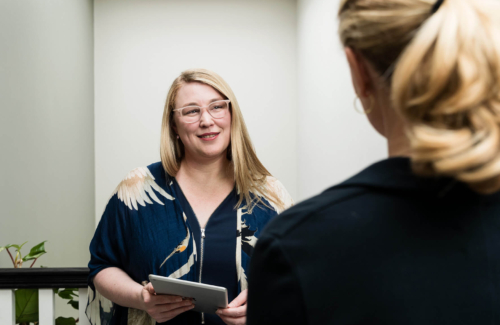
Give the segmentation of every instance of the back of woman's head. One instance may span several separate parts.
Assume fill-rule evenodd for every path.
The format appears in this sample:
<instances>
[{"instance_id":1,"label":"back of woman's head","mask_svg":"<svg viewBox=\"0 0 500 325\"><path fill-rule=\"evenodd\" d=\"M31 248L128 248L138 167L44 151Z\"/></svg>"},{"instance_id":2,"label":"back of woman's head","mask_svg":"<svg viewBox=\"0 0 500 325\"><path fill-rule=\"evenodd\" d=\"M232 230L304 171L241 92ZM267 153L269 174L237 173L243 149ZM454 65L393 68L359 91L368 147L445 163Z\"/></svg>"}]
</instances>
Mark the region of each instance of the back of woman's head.
<instances>
[{"instance_id":1,"label":"back of woman's head","mask_svg":"<svg viewBox=\"0 0 500 325\"><path fill-rule=\"evenodd\" d=\"M500 0L444 0L438 8L435 0L343 0L339 11L340 25L339 33L344 46L352 48L362 54L382 76L386 77L391 90L393 108L400 114L408 127L407 131L411 145L411 155L414 171L419 174L451 176L468 184L479 193L491 193L500 189Z\"/></svg>"}]
</instances>

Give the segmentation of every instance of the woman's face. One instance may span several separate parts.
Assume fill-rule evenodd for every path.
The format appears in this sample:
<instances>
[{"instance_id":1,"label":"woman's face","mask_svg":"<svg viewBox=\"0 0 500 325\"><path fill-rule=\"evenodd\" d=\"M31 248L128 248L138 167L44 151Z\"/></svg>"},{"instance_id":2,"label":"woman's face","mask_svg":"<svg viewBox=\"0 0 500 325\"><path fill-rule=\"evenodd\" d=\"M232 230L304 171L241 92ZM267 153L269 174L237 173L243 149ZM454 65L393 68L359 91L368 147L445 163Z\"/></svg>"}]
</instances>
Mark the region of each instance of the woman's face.
<instances>
[{"instance_id":1,"label":"woman's face","mask_svg":"<svg viewBox=\"0 0 500 325\"><path fill-rule=\"evenodd\" d=\"M193 105L202 107L200 121L193 123L187 123L182 119L179 111L174 111L174 124L173 129L181 138L177 141L181 141L184 145L186 157L192 157L198 159L212 159L225 155L230 141L231 121L231 113L229 110L223 118L214 118L207 112L207 106L212 102L225 99L220 93L210 86L197 82L192 82L183 85L178 91L175 102L175 108L180 108Z\"/></svg>"}]
</instances>

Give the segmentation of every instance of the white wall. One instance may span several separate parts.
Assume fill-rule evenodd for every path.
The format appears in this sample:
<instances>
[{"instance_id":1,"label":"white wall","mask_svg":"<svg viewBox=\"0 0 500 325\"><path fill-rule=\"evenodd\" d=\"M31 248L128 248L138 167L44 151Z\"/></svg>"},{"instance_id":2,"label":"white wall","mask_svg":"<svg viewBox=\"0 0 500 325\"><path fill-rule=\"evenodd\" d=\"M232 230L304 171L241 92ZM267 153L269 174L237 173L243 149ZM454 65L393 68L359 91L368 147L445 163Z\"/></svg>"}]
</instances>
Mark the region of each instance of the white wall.
<instances>
[{"instance_id":1,"label":"white wall","mask_svg":"<svg viewBox=\"0 0 500 325\"><path fill-rule=\"evenodd\" d=\"M89 258L88 246L94 227L93 213L94 209L93 86L93 5L91 0L81 1L54 0L49 1L26 0L22 1L0 1L0 153L1 178L0 195L1 216L0 235L0 246L29 241L22 252L27 255L30 247L46 239L47 253L35 264L56 267L86 266ZM11 262L6 252L0 252L0 267L11 267Z\"/></svg>"},{"instance_id":2,"label":"white wall","mask_svg":"<svg viewBox=\"0 0 500 325\"><path fill-rule=\"evenodd\" d=\"M372 129L366 117L355 112L353 106L355 95L341 44L337 35L337 13L339 0L298 0L298 34L298 108L298 196L300 200L310 197L337 183L346 179L370 164L387 156L386 142L377 132Z\"/></svg>"},{"instance_id":3,"label":"white wall","mask_svg":"<svg viewBox=\"0 0 500 325\"><path fill-rule=\"evenodd\" d=\"M296 0L214 0L193 0L145 1L95 0L95 112L96 220L98 221L110 195L119 182L131 169L159 161L159 144L161 120L165 98L172 81L185 69L201 67L210 69L221 75L233 89L240 104L255 147L260 158L271 173L283 182L293 197L297 198L297 156L296 127L297 121Z\"/></svg>"},{"instance_id":4,"label":"white wall","mask_svg":"<svg viewBox=\"0 0 500 325\"><path fill-rule=\"evenodd\" d=\"M74 1L62 0L40 1L36 0L8 1L0 1L0 207L0 245L28 243L21 249L24 257L33 245L48 239L45 248L48 253L40 258L33 267L85 267L89 259L88 245L94 230L94 147L93 94L93 0ZM56 315L77 317L78 313L61 299L56 297ZM6 251L0 253L0 268L11 268L12 264ZM30 268L30 261L24 264L22 268Z\"/></svg>"}]
</instances>

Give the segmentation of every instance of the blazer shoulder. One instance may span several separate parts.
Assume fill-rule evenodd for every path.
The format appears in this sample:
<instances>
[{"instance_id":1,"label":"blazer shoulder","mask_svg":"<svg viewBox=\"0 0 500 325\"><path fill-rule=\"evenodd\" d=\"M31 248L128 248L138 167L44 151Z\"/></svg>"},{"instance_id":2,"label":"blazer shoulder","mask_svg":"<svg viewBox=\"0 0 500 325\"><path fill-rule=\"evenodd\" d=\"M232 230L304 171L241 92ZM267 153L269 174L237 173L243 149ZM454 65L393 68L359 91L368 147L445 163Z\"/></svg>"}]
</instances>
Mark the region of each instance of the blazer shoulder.
<instances>
[{"instance_id":1,"label":"blazer shoulder","mask_svg":"<svg viewBox=\"0 0 500 325\"><path fill-rule=\"evenodd\" d=\"M271 221L266 228L266 234L274 237L281 238L294 229L316 217L321 215L324 210L333 208L341 203L367 193L366 188L356 187L340 187L334 186L319 194L311 198L301 202L280 214Z\"/></svg>"}]
</instances>

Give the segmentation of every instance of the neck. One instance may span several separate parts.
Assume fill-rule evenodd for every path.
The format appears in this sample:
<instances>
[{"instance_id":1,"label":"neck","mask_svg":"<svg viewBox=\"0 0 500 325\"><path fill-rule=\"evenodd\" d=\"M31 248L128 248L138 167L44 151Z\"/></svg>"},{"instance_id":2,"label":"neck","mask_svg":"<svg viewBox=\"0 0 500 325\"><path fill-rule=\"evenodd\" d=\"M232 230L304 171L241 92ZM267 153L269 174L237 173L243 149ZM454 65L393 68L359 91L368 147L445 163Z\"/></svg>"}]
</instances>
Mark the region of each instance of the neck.
<instances>
[{"instance_id":1,"label":"neck","mask_svg":"<svg viewBox=\"0 0 500 325\"><path fill-rule=\"evenodd\" d=\"M383 126L384 130L383 134L387 141L388 149L388 153L389 157L410 157L411 148L409 140L406 131L406 127L405 123L402 118L398 115L392 107L389 99L389 95L384 97L382 109L384 111L383 118Z\"/></svg>"},{"instance_id":2,"label":"neck","mask_svg":"<svg viewBox=\"0 0 500 325\"><path fill-rule=\"evenodd\" d=\"M232 170L230 167L230 163L224 154L216 158L206 159L196 159L187 153L180 166L179 171L176 176L177 180L182 179L191 181L199 184L203 184L207 185L220 183L222 181L226 181L233 178L232 174Z\"/></svg>"},{"instance_id":3,"label":"neck","mask_svg":"<svg viewBox=\"0 0 500 325\"><path fill-rule=\"evenodd\" d=\"M410 157L410 143L408 137L406 133L406 128L404 123L400 117L396 114L392 108L390 108L391 113L387 114L387 118L385 122L385 136L387 140L388 149L388 153L389 157Z\"/></svg>"},{"instance_id":4,"label":"neck","mask_svg":"<svg viewBox=\"0 0 500 325\"><path fill-rule=\"evenodd\" d=\"M388 145L388 153L389 157L410 157L410 145L408 139L404 131L398 133L400 134L396 136L395 134L387 137Z\"/></svg>"}]
</instances>

